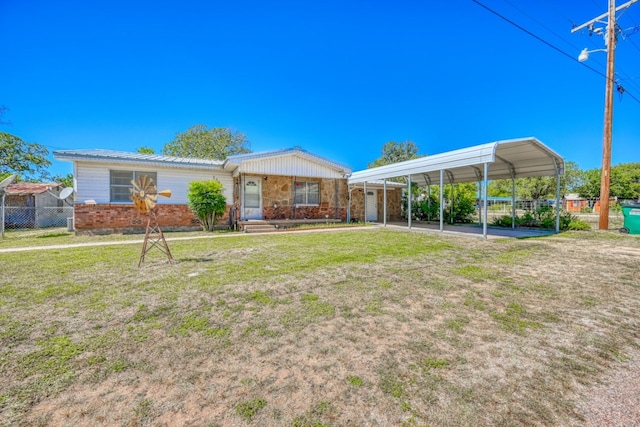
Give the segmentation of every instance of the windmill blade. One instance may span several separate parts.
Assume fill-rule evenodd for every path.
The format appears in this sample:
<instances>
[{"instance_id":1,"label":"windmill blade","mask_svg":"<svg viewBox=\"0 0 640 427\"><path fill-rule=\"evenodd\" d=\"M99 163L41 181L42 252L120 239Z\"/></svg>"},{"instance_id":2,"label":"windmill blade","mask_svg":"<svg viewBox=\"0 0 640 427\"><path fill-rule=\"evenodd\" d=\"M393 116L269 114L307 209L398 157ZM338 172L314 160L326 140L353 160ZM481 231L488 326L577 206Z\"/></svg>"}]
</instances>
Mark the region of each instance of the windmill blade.
<instances>
[{"instance_id":1,"label":"windmill blade","mask_svg":"<svg viewBox=\"0 0 640 427\"><path fill-rule=\"evenodd\" d=\"M131 183L133 187L132 189L129 189L133 192L139 193L142 190L136 181L137 180L131 180Z\"/></svg>"},{"instance_id":2,"label":"windmill blade","mask_svg":"<svg viewBox=\"0 0 640 427\"><path fill-rule=\"evenodd\" d=\"M169 189L165 189L167 190L162 190L156 194L169 198L170 198L172 194L171 190Z\"/></svg>"},{"instance_id":3,"label":"windmill blade","mask_svg":"<svg viewBox=\"0 0 640 427\"><path fill-rule=\"evenodd\" d=\"M149 211L152 210L155 206L156 205L155 201L150 198L146 198L144 201L145 205L146 203L146 207Z\"/></svg>"}]
</instances>

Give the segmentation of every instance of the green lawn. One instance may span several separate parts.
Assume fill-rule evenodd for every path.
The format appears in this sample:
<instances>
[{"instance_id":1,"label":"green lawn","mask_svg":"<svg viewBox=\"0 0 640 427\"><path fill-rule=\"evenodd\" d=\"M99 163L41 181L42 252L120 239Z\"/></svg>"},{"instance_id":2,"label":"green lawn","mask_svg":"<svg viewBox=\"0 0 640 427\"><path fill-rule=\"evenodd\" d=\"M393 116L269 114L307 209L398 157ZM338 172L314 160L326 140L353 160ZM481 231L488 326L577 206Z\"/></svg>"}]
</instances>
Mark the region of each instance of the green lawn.
<instances>
[{"instance_id":1,"label":"green lawn","mask_svg":"<svg viewBox=\"0 0 640 427\"><path fill-rule=\"evenodd\" d=\"M151 252L139 270L140 244L134 244L0 253L0 418L4 425L200 425L204 426L517 425L580 425L583 421L578 405L585 390L612 369L623 367L640 349L640 237L590 231L523 240L489 240L364 228L356 230L264 235L224 234L214 238L169 241L176 263L170 266L160 251ZM79 238L63 232L44 237L15 235L0 244L0 248L112 240L124 237Z\"/></svg>"}]
</instances>

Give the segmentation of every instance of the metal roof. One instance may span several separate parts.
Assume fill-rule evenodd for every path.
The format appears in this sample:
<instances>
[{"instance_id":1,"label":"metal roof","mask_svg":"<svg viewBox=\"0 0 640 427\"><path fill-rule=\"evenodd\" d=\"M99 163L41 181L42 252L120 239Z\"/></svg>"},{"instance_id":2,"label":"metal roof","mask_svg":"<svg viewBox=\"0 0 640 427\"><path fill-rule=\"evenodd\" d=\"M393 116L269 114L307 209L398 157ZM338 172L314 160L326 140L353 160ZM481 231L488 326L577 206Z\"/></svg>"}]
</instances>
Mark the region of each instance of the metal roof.
<instances>
[{"instance_id":1,"label":"metal roof","mask_svg":"<svg viewBox=\"0 0 640 427\"><path fill-rule=\"evenodd\" d=\"M82 149L78 150L58 150L53 152L54 157L59 160L99 162L121 163L160 166L172 166L184 168L205 169L222 169L225 161L219 160L177 157L152 154L146 154L99 149Z\"/></svg>"},{"instance_id":2,"label":"metal roof","mask_svg":"<svg viewBox=\"0 0 640 427\"><path fill-rule=\"evenodd\" d=\"M293 148L257 153L252 153L229 156L226 161L225 165L230 164L239 166L242 162L261 159L268 158L292 155L296 155L314 162L326 165L343 173L344 174L350 174L352 170L351 168L347 166L315 154L309 152L299 147L293 147Z\"/></svg>"},{"instance_id":3,"label":"metal roof","mask_svg":"<svg viewBox=\"0 0 640 427\"><path fill-rule=\"evenodd\" d=\"M498 141L411 160L354 172L349 179L350 184L386 179L403 176L411 176L411 181L424 185L428 184L435 185L440 184L440 170L444 171L444 183L476 182L484 179L484 163L488 164L488 180L543 176L554 176L564 174L564 162L563 158L534 137L522 138Z\"/></svg>"},{"instance_id":4,"label":"metal roof","mask_svg":"<svg viewBox=\"0 0 640 427\"><path fill-rule=\"evenodd\" d=\"M47 190L59 188L62 185L58 183L39 183L23 182L19 182L8 185L5 190L7 195L23 195L40 194L45 193Z\"/></svg>"}]
</instances>

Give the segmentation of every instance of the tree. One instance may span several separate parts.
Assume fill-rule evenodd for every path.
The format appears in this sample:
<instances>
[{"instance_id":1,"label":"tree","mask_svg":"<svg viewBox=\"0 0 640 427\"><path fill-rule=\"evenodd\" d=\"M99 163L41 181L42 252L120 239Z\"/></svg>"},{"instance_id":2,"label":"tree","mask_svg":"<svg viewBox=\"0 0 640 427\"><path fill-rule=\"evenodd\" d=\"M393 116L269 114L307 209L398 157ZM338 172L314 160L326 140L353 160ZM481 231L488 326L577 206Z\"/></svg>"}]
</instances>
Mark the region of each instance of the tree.
<instances>
[{"instance_id":1,"label":"tree","mask_svg":"<svg viewBox=\"0 0 640 427\"><path fill-rule=\"evenodd\" d=\"M610 189L610 197L617 197L623 199L635 199L640 197L640 163L628 163L614 166L611 168ZM585 172L581 183L577 190L582 197L589 198L596 198L600 197L601 180L601 168L589 170Z\"/></svg>"},{"instance_id":2,"label":"tree","mask_svg":"<svg viewBox=\"0 0 640 427\"><path fill-rule=\"evenodd\" d=\"M452 223L467 223L471 222L475 209L477 193L476 183L459 183L461 184L446 185L444 189L444 194L447 204L445 208L444 217Z\"/></svg>"},{"instance_id":3,"label":"tree","mask_svg":"<svg viewBox=\"0 0 640 427\"><path fill-rule=\"evenodd\" d=\"M46 168L52 163L45 157L49 154L47 148L37 143L29 143L14 135L0 131L0 174L16 174L24 178L31 178L37 175L47 175Z\"/></svg>"},{"instance_id":4,"label":"tree","mask_svg":"<svg viewBox=\"0 0 640 427\"><path fill-rule=\"evenodd\" d=\"M207 129L206 125L195 125L184 132L176 134L174 140L166 144L163 148L163 154L172 156L223 160L232 155L250 153L250 144L245 134L226 128L213 128Z\"/></svg>"},{"instance_id":5,"label":"tree","mask_svg":"<svg viewBox=\"0 0 640 427\"><path fill-rule=\"evenodd\" d=\"M57 182L61 184L66 188L73 188L73 174L70 173L65 176L63 176L59 174L55 175L52 179L53 182Z\"/></svg>"},{"instance_id":6,"label":"tree","mask_svg":"<svg viewBox=\"0 0 640 427\"><path fill-rule=\"evenodd\" d=\"M418 147L414 142L407 140L407 141L398 143L394 141L390 141L383 146L382 151L382 156L367 165L371 168L390 164L422 157L422 156L418 154Z\"/></svg>"},{"instance_id":7,"label":"tree","mask_svg":"<svg viewBox=\"0 0 640 427\"><path fill-rule=\"evenodd\" d=\"M193 213L199 218L204 231L213 231L217 220L217 216L223 215L226 210L226 199L222 192L224 187L218 180L211 180L209 181L193 181L190 183L189 190L187 195L188 199L188 204Z\"/></svg>"},{"instance_id":8,"label":"tree","mask_svg":"<svg viewBox=\"0 0 640 427\"><path fill-rule=\"evenodd\" d=\"M145 146L142 146L137 149L137 153L144 154L155 154L155 150L153 148Z\"/></svg>"},{"instance_id":9,"label":"tree","mask_svg":"<svg viewBox=\"0 0 640 427\"><path fill-rule=\"evenodd\" d=\"M541 199L555 199L556 195L557 185L556 177L548 176L540 176L542 177L516 178L516 197L522 199L532 199L536 202ZM584 173L579 169L578 164L572 161L565 162L565 173L561 176L560 183L560 189L561 195L577 191L580 187L584 179ZM488 189L488 194L492 197L512 197L512 180L508 179L490 181Z\"/></svg>"}]
</instances>

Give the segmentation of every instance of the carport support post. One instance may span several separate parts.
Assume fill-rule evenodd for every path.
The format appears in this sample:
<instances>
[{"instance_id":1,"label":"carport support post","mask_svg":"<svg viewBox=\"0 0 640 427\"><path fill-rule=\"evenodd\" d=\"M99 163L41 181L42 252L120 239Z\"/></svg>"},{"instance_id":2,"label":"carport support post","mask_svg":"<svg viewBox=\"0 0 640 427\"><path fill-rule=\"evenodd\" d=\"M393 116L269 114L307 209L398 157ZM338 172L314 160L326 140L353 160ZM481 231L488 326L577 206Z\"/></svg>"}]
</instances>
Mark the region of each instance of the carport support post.
<instances>
[{"instance_id":1,"label":"carport support post","mask_svg":"<svg viewBox=\"0 0 640 427\"><path fill-rule=\"evenodd\" d=\"M444 230L444 224L443 220L444 212L443 202L444 198L444 171L442 168L440 171L440 176L439 207L440 213L439 211L440 223L440 231L443 232Z\"/></svg>"},{"instance_id":2,"label":"carport support post","mask_svg":"<svg viewBox=\"0 0 640 427\"><path fill-rule=\"evenodd\" d=\"M556 175L557 180L556 197L556 233L559 233L560 229L560 192L561 182L560 175L558 172Z\"/></svg>"},{"instance_id":3,"label":"carport support post","mask_svg":"<svg viewBox=\"0 0 640 427\"><path fill-rule=\"evenodd\" d=\"M488 215L487 211L488 199L488 190L487 192L488 186L488 163L484 163L484 175L483 179L484 183L483 188L483 201L484 209L483 214L484 218L483 225L483 235L486 240L487 236L487 225Z\"/></svg>"},{"instance_id":4,"label":"carport support post","mask_svg":"<svg viewBox=\"0 0 640 427\"><path fill-rule=\"evenodd\" d=\"M516 215L516 184L515 177L512 177L512 229L515 229Z\"/></svg>"},{"instance_id":5,"label":"carport support post","mask_svg":"<svg viewBox=\"0 0 640 427\"><path fill-rule=\"evenodd\" d=\"M411 175L409 175L408 178L408 229L411 230L412 222L412 196L411 179Z\"/></svg>"},{"instance_id":6,"label":"carport support post","mask_svg":"<svg viewBox=\"0 0 640 427\"><path fill-rule=\"evenodd\" d=\"M383 214L384 218L383 223L386 228L387 222L387 184L386 177L383 182Z\"/></svg>"},{"instance_id":7,"label":"carport support post","mask_svg":"<svg viewBox=\"0 0 640 427\"><path fill-rule=\"evenodd\" d=\"M479 225L482 221L482 181L478 181L478 198L477 196L478 204L478 217Z\"/></svg>"}]
</instances>

